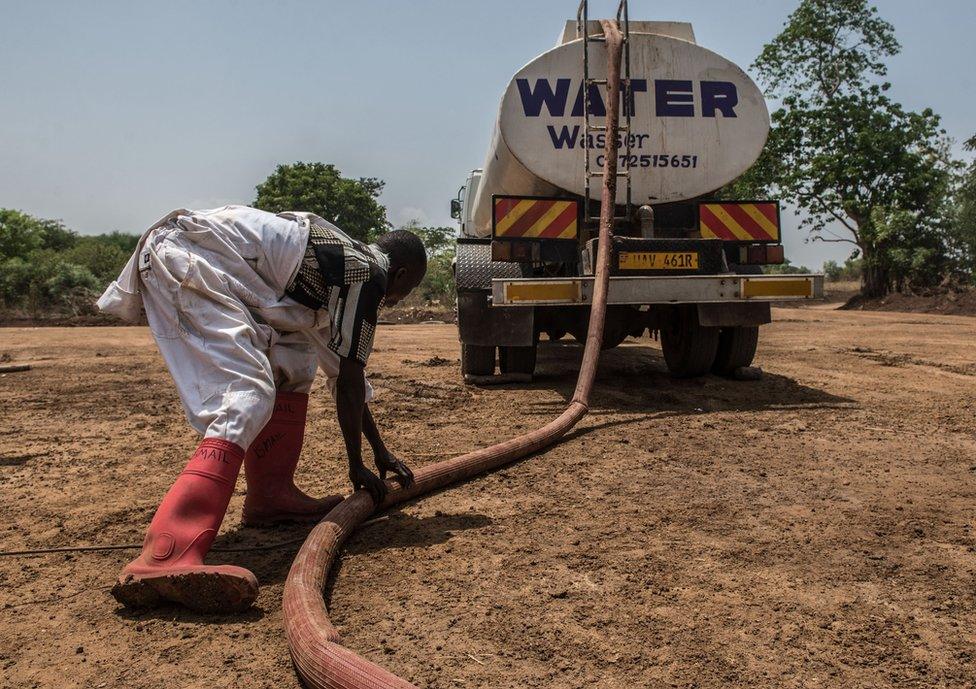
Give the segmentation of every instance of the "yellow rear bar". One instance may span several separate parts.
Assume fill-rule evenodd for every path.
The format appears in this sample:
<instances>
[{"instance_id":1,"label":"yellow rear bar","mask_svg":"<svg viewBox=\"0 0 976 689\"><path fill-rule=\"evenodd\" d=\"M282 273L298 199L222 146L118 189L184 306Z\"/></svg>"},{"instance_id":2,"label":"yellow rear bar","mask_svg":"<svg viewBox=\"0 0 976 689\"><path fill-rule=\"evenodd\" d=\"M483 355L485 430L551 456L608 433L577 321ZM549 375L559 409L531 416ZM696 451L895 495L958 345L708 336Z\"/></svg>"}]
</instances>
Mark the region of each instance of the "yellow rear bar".
<instances>
[{"instance_id":1,"label":"yellow rear bar","mask_svg":"<svg viewBox=\"0 0 976 689\"><path fill-rule=\"evenodd\" d=\"M581 283L575 280L569 281L548 280L525 283L514 283L506 285L505 294L507 302L514 303L526 302L539 303L578 303L582 301L581 288Z\"/></svg>"},{"instance_id":2,"label":"yellow rear bar","mask_svg":"<svg viewBox=\"0 0 976 689\"><path fill-rule=\"evenodd\" d=\"M782 276L778 275L747 276L731 274L671 276L614 276L610 278L608 305L648 305L652 304L793 301L823 298L823 275L815 274ZM527 307L540 305L567 306L591 303L593 289L593 277L568 278L496 278L492 280L492 303L496 306L518 306Z\"/></svg>"},{"instance_id":3,"label":"yellow rear bar","mask_svg":"<svg viewBox=\"0 0 976 689\"><path fill-rule=\"evenodd\" d=\"M749 299L753 298L788 297L812 298L814 294L814 280L810 278L782 278L765 277L761 279L749 278L742 278L741 293L742 298Z\"/></svg>"}]
</instances>

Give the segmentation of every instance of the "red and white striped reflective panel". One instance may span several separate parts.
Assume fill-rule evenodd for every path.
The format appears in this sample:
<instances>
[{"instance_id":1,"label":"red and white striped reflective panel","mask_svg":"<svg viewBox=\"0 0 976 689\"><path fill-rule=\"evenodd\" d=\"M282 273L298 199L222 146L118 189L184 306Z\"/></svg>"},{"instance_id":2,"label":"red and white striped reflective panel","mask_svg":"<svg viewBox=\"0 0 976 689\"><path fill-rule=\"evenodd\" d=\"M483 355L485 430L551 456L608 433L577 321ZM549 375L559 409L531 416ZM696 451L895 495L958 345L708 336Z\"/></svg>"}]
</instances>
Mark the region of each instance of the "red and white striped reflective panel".
<instances>
[{"instance_id":1,"label":"red and white striped reflective panel","mask_svg":"<svg viewBox=\"0 0 976 689\"><path fill-rule=\"evenodd\" d=\"M552 199L534 199L515 197L503 197L495 196L494 201L494 236L508 238L551 239L576 239L578 231L579 205L576 200Z\"/></svg>"},{"instance_id":2,"label":"red and white striped reflective panel","mask_svg":"<svg viewBox=\"0 0 976 689\"><path fill-rule=\"evenodd\" d=\"M779 242L780 236L778 202L756 202L752 203L730 202L720 203L700 203L699 208L700 235L704 238L732 241L746 241Z\"/></svg>"}]
</instances>

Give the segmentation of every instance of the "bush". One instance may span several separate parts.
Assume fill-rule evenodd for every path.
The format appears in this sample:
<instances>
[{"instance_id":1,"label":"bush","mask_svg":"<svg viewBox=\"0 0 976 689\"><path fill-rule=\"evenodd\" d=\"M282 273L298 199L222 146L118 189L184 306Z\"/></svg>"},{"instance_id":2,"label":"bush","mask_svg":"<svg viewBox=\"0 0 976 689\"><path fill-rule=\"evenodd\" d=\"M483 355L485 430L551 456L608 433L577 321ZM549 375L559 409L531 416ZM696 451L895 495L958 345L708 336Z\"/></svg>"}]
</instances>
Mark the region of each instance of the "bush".
<instances>
[{"instance_id":1,"label":"bush","mask_svg":"<svg viewBox=\"0 0 976 689\"><path fill-rule=\"evenodd\" d=\"M849 257L842 266L834 261L826 261L823 265L823 272L827 280L837 282L859 281L861 277L862 267L862 260L854 257Z\"/></svg>"},{"instance_id":2,"label":"bush","mask_svg":"<svg viewBox=\"0 0 976 689\"><path fill-rule=\"evenodd\" d=\"M454 299L454 278L453 263L454 257L453 251L448 254L440 254L429 259L427 272L419 288L423 297L427 301L436 301L442 304L448 304Z\"/></svg>"},{"instance_id":3,"label":"bush","mask_svg":"<svg viewBox=\"0 0 976 689\"><path fill-rule=\"evenodd\" d=\"M6 309L29 312L36 317L44 315L78 315L93 312L95 300L102 289L118 275L138 241L138 236L115 233L94 236L80 236L58 221L35 218L19 211L0 208L0 306Z\"/></svg>"},{"instance_id":4,"label":"bush","mask_svg":"<svg viewBox=\"0 0 976 689\"><path fill-rule=\"evenodd\" d=\"M107 235L80 237L75 245L63 254L64 261L86 268L101 284L106 285L112 281L120 272L131 255L132 249L127 251L121 247L119 242ZM127 235L119 236L128 238Z\"/></svg>"},{"instance_id":5,"label":"bush","mask_svg":"<svg viewBox=\"0 0 976 689\"><path fill-rule=\"evenodd\" d=\"M6 308L14 308L20 306L28 293L32 281L33 267L20 257L7 258L0 265L0 304Z\"/></svg>"},{"instance_id":6,"label":"bush","mask_svg":"<svg viewBox=\"0 0 976 689\"><path fill-rule=\"evenodd\" d=\"M95 312L94 304L100 290L101 283L87 268L59 260L50 265L49 272L41 284L39 305L53 306L67 311L73 315Z\"/></svg>"},{"instance_id":7,"label":"bush","mask_svg":"<svg viewBox=\"0 0 976 689\"><path fill-rule=\"evenodd\" d=\"M417 291L425 302L438 302L442 304L450 304L454 297L454 274L453 265L455 254L455 241L456 229L449 227L422 227L415 220L399 228L415 233L422 241L427 250L428 258L427 272Z\"/></svg>"},{"instance_id":8,"label":"bush","mask_svg":"<svg viewBox=\"0 0 976 689\"><path fill-rule=\"evenodd\" d=\"M763 266L763 274L808 274L814 272L805 266L793 266L788 258L783 264L775 264Z\"/></svg>"},{"instance_id":9,"label":"bush","mask_svg":"<svg viewBox=\"0 0 976 689\"><path fill-rule=\"evenodd\" d=\"M0 266L0 293L4 307L27 310L36 315L53 310L74 315L91 312L101 284L88 268L65 261L55 251L41 250L33 253L29 262L17 257L9 259Z\"/></svg>"}]
</instances>

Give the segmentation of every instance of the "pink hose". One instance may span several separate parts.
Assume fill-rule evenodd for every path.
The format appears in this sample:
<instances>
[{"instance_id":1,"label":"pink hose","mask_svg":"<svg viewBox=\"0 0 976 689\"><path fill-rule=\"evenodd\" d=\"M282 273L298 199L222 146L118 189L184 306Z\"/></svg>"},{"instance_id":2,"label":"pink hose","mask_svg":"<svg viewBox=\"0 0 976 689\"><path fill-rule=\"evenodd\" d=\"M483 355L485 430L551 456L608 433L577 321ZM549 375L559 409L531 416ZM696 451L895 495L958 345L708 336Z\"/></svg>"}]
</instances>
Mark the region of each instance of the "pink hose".
<instances>
[{"instance_id":1,"label":"pink hose","mask_svg":"<svg viewBox=\"0 0 976 689\"><path fill-rule=\"evenodd\" d=\"M283 600L285 632L296 671L306 686L315 689L367 689L410 688L414 686L340 645L338 633L330 621L323 597L327 576L343 542L375 509L370 495L361 489L339 504L312 530L296 556L285 584ZM586 413L602 344L609 275L610 240L614 221L616 189L617 136L606 136L598 255L591 312L581 369L573 399L561 415L541 428L492 446L418 469L415 473L415 483L408 489L392 489L379 510L493 470L548 447L564 436ZM608 48L606 132L618 131L622 37L616 22L601 20Z\"/></svg>"}]
</instances>

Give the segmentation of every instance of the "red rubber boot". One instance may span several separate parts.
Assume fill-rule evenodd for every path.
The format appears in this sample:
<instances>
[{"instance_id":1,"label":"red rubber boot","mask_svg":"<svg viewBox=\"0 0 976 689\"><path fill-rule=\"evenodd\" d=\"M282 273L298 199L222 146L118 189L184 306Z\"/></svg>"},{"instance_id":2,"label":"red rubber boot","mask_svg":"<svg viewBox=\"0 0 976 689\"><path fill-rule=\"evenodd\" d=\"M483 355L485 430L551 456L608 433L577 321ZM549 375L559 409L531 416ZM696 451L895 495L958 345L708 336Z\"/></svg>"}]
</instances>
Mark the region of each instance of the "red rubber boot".
<instances>
[{"instance_id":1,"label":"red rubber boot","mask_svg":"<svg viewBox=\"0 0 976 689\"><path fill-rule=\"evenodd\" d=\"M216 536L231 497L245 452L236 444L221 439L205 439L194 453L184 470L163 499L149 527L141 554L123 569L111 592L117 601L128 607L153 607L165 602L174 602L198 611L218 613L243 611L252 604L258 593L258 582L250 570L230 565L204 565L203 559Z\"/></svg>"},{"instance_id":2,"label":"red rubber boot","mask_svg":"<svg viewBox=\"0 0 976 689\"><path fill-rule=\"evenodd\" d=\"M301 454L308 407L308 394L288 392L278 392L273 415L247 452L244 465L247 484L247 491L242 514L242 524L246 526L268 526L283 522L317 522L344 499L336 494L319 499L310 497L295 486L294 475Z\"/></svg>"}]
</instances>

